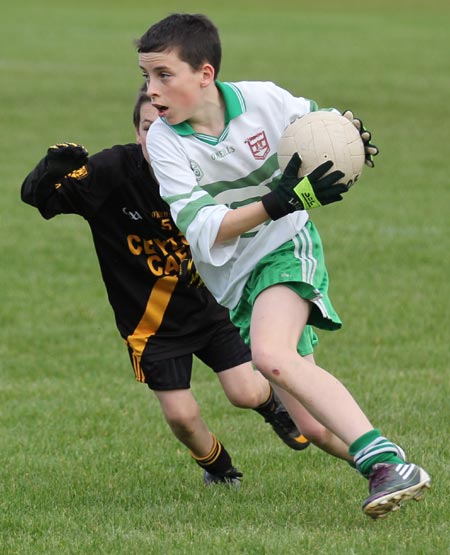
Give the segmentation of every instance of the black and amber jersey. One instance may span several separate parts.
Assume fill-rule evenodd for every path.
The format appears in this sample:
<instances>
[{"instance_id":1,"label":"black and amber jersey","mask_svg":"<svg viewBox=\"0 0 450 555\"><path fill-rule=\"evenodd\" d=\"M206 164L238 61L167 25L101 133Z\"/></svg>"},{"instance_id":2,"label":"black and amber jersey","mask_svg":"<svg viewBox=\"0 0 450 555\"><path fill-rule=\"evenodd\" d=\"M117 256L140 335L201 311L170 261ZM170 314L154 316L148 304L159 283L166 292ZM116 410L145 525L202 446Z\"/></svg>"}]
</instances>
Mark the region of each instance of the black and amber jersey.
<instances>
[{"instance_id":1,"label":"black and amber jersey","mask_svg":"<svg viewBox=\"0 0 450 555\"><path fill-rule=\"evenodd\" d=\"M90 157L88 164L56 183L47 176L45 157L24 181L21 191L23 201L38 208L44 218L49 219L59 214L77 214L85 218L90 227L104 282L120 334L125 340L138 362L144 353L155 360L192 353L201 345L203 335L214 326L229 319L227 310L219 305L205 287L196 287L188 272L180 276L180 263L190 258L190 251L187 241L174 225L168 206L160 197L158 185L152 175L138 144L117 145Z\"/></svg>"}]
</instances>

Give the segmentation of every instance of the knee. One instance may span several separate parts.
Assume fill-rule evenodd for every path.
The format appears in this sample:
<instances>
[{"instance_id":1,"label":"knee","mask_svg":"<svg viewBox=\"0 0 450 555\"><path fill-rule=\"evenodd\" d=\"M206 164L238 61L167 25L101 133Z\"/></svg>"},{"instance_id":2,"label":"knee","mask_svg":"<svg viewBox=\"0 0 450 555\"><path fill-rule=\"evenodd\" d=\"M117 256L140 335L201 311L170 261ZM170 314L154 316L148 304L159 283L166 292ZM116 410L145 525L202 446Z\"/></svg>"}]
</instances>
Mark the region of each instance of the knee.
<instances>
[{"instance_id":1,"label":"knee","mask_svg":"<svg viewBox=\"0 0 450 555\"><path fill-rule=\"evenodd\" d=\"M180 407L172 408L164 413L165 419L170 427L177 436L182 435L183 437L191 435L194 433L198 425L200 418L200 412L198 406L194 407Z\"/></svg>"},{"instance_id":2,"label":"knee","mask_svg":"<svg viewBox=\"0 0 450 555\"><path fill-rule=\"evenodd\" d=\"M255 346L252 346L252 356L253 362L256 368L267 378L272 377L272 373L274 369L278 368L280 364L278 354L276 348L272 348L265 345L260 345L256 344Z\"/></svg>"},{"instance_id":3,"label":"knee","mask_svg":"<svg viewBox=\"0 0 450 555\"><path fill-rule=\"evenodd\" d=\"M288 376L291 372L291 368L295 366L297 372L301 371L301 359L296 350L279 349L281 347L263 345L252 348L252 357L255 366L266 379L278 385L284 389L287 384Z\"/></svg>"},{"instance_id":4,"label":"knee","mask_svg":"<svg viewBox=\"0 0 450 555\"><path fill-rule=\"evenodd\" d=\"M232 405L236 407L245 409L254 408L258 406L263 403L265 399L261 399L261 395L259 390L247 388L246 389L234 390L231 392L227 392L228 399Z\"/></svg>"}]
</instances>

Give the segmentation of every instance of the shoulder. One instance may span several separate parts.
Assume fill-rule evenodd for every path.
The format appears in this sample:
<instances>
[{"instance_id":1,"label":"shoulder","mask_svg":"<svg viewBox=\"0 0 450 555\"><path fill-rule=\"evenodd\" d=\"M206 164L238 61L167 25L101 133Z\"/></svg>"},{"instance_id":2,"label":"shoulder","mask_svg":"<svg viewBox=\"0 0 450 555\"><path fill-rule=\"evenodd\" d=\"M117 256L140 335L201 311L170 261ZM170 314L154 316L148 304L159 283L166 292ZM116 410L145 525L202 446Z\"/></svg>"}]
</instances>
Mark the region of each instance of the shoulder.
<instances>
[{"instance_id":1,"label":"shoulder","mask_svg":"<svg viewBox=\"0 0 450 555\"><path fill-rule=\"evenodd\" d=\"M117 165L122 165L128 161L138 161L140 149L139 145L130 143L131 144L115 145L109 148L103 150L89 157L90 162L97 167L106 167L111 168Z\"/></svg>"},{"instance_id":2,"label":"shoulder","mask_svg":"<svg viewBox=\"0 0 450 555\"><path fill-rule=\"evenodd\" d=\"M162 119L157 119L150 127L147 134L146 145L151 161L165 156L169 151L173 153L176 152L183 152L183 148L180 136L166 123Z\"/></svg>"},{"instance_id":3,"label":"shoulder","mask_svg":"<svg viewBox=\"0 0 450 555\"><path fill-rule=\"evenodd\" d=\"M101 151L93 155L89 159L89 169L97 175L106 175L111 176L115 180L121 175L129 174L135 176L138 174L148 174L148 164L144 158L142 151L141 146L136 143L129 143L131 144L116 145Z\"/></svg>"},{"instance_id":4,"label":"shoulder","mask_svg":"<svg viewBox=\"0 0 450 555\"><path fill-rule=\"evenodd\" d=\"M242 103L244 107L244 111L262 111L262 112L283 110L285 106L292 103L296 103L300 100L294 97L290 92L271 81L242 81L228 84L235 89L242 98Z\"/></svg>"},{"instance_id":5,"label":"shoulder","mask_svg":"<svg viewBox=\"0 0 450 555\"><path fill-rule=\"evenodd\" d=\"M250 114L254 114L274 116L282 114L286 123L311 111L317 109L317 104L313 101L305 97L297 96L273 82L269 81L244 81L230 84L240 90L245 102L245 110Z\"/></svg>"},{"instance_id":6,"label":"shoulder","mask_svg":"<svg viewBox=\"0 0 450 555\"><path fill-rule=\"evenodd\" d=\"M177 133L173 130L171 126L162 119L158 118L151 126L148 131L147 136L147 146L149 143L149 137L152 137L152 141L156 137L162 140L167 139L173 138L177 137Z\"/></svg>"},{"instance_id":7,"label":"shoulder","mask_svg":"<svg viewBox=\"0 0 450 555\"><path fill-rule=\"evenodd\" d=\"M228 84L237 88L240 90L247 92L251 92L255 90L259 90L264 91L264 90L271 91L269 90L279 89L284 90L272 81L239 81L237 82L228 82Z\"/></svg>"},{"instance_id":8,"label":"shoulder","mask_svg":"<svg viewBox=\"0 0 450 555\"><path fill-rule=\"evenodd\" d=\"M263 95L279 95L290 94L289 92L271 81L241 81L239 82L231 82L227 84L241 92L242 95L246 98L254 98L254 94Z\"/></svg>"},{"instance_id":9,"label":"shoulder","mask_svg":"<svg viewBox=\"0 0 450 555\"><path fill-rule=\"evenodd\" d=\"M148 131L146 141L148 149L150 144L160 141L166 141L174 138L177 136L174 130L166 123L162 119L158 118L151 126Z\"/></svg>"}]
</instances>

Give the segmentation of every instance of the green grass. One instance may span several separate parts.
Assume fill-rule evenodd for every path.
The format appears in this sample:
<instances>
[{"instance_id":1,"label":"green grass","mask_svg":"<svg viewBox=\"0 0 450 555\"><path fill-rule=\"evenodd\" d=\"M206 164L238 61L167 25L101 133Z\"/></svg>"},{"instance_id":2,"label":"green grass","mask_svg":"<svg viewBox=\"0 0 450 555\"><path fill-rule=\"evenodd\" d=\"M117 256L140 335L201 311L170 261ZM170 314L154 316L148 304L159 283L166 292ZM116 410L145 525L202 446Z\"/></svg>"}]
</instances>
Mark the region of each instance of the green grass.
<instances>
[{"instance_id":1,"label":"green grass","mask_svg":"<svg viewBox=\"0 0 450 555\"><path fill-rule=\"evenodd\" d=\"M167 0L164 4L92 0L27 2L18 0L2 7L0 26L0 163L2 171L0 301L1 342L0 347L0 555L231 554L450 554L448 400L450 395L448 269L450 195L448 185L448 135L450 80L448 25L450 6L443 0L426 2L330 2L259 1L218 3ZM158 404L146 387L136 383L105 296L87 225L79 218L67 216L47 222L19 199L20 183L51 143L66 140L81 142L92 152L113 144L134 140L130 112L141 79L133 42L154 20L177 10L208 13L220 28L224 49L222 80L270 79L298 94L314 98L322 106L351 107L365 121L382 153L342 204L313 213L323 239L330 273L332 298L346 326L337 334L322 334L317 359L346 383L378 428L404 446L413 459L428 468L434 483L428 498L379 523L365 518L359 508L368 486L349 467L314 448L298 454L283 447L255 413L230 407L210 370L197 364L192 385L207 422L225 444L246 476L240 491L204 488L199 471L182 446L175 441L161 417Z\"/></svg>"}]
</instances>

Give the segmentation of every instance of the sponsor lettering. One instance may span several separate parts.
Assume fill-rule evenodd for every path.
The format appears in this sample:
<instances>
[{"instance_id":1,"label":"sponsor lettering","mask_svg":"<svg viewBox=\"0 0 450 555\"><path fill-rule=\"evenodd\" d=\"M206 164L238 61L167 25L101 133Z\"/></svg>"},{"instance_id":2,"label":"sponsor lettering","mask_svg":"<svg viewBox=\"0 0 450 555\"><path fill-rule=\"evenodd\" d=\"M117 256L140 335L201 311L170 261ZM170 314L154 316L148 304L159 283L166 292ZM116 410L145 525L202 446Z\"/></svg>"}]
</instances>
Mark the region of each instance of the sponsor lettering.
<instances>
[{"instance_id":1,"label":"sponsor lettering","mask_svg":"<svg viewBox=\"0 0 450 555\"><path fill-rule=\"evenodd\" d=\"M213 161L221 160L230 154L234 153L236 149L232 146L228 146L224 148L215 152L210 156Z\"/></svg>"},{"instance_id":2,"label":"sponsor lettering","mask_svg":"<svg viewBox=\"0 0 450 555\"><path fill-rule=\"evenodd\" d=\"M130 219L134 221L143 220L142 216L141 215L137 210L133 211L129 210L127 207L123 207L122 212L130 218Z\"/></svg>"},{"instance_id":3,"label":"sponsor lettering","mask_svg":"<svg viewBox=\"0 0 450 555\"><path fill-rule=\"evenodd\" d=\"M176 236L165 239L147 239L135 234L128 235L127 240L128 249L133 256L145 256L147 259L147 264L150 271L156 277L179 275L181 261L191 256L188 242L180 232ZM167 220L164 226L162 221L162 227L167 227Z\"/></svg>"}]
</instances>

